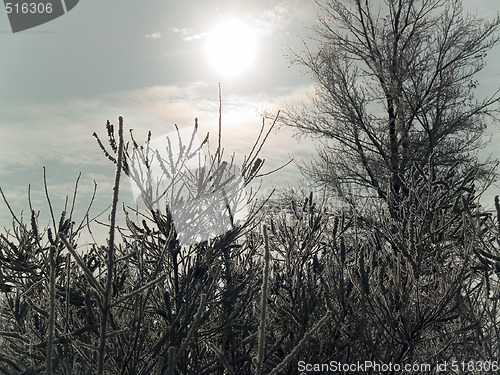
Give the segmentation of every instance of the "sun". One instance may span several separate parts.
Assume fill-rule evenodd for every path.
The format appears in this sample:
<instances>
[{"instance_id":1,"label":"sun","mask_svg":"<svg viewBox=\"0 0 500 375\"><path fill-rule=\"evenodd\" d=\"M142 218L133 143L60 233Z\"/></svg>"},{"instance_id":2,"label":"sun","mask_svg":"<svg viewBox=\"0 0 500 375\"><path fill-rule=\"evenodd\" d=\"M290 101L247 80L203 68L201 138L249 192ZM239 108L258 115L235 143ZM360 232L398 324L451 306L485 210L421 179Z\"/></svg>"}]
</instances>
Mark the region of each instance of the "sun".
<instances>
[{"instance_id":1,"label":"sun","mask_svg":"<svg viewBox=\"0 0 500 375\"><path fill-rule=\"evenodd\" d=\"M234 78L248 70L255 62L257 47L257 39L255 31L242 20L237 18L230 18L218 24L209 31L205 47L205 52L209 63L212 68L220 74L227 78Z\"/></svg>"}]
</instances>

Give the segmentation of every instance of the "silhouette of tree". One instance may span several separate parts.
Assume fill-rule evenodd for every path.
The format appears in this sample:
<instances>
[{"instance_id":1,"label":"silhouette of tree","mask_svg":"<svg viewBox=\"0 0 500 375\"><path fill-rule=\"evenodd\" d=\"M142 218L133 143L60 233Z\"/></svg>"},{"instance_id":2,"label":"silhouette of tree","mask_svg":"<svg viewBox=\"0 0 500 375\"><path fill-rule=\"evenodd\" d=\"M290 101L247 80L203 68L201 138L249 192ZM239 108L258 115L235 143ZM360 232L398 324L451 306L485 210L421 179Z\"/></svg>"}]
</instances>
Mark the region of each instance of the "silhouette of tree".
<instances>
[{"instance_id":1,"label":"silhouette of tree","mask_svg":"<svg viewBox=\"0 0 500 375\"><path fill-rule=\"evenodd\" d=\"M475 99L474 92L478 85L475 75L484 68L486 55L499 41L500 17L488 20L464 13L460 0L386 0L382 3L365 0L338 1L334 0L316 0L320 13L319 23L314 27L316 45L292 56L294 62L305 66L317 84L317 92L310 106L288 108L282 116L282 124L296 129L299 134L321 138L322 143L317 158L303 170L314 181L333 189L342 201L359 206L359 197L387 199L389 189L394 190L395 204L406 196L402 182L407 179L414 163L424 169L431 158L436 168L446 169L458 162L463 170L486 166L478 162L477 151L483 144L481 138L489 117L494 118L498 111L499 91L481 100Z\"/></svg>"}]
</instances>

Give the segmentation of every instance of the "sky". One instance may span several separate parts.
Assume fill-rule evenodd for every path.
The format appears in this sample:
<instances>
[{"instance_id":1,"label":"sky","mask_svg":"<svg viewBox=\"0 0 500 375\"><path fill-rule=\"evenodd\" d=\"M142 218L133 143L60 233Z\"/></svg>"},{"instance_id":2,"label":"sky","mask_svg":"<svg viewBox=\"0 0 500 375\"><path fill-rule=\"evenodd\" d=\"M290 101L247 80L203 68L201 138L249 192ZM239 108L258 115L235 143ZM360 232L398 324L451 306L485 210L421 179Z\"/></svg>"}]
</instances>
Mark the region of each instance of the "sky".
<instances>
[{"instance_id":1,"label":"sky","mask_svg":"<svg viewBox=\"0 0 500 375\"><path fill-rule=\"evenodd\" d=\"M86 209L95 181L98 187L97 196L92 212L97 214L111 202L114 167L102 154L91 134L95 132L106 140L105 124L108 119L117 126L118 116L123 116L126 130L132 128L137 139L144 140L150 129L155 137L171 132L175 123L180 127L193 127L194 119L198 118L201 134L208 132L215 138L218 121L218 82L222 91L223 144L227 155L235 154L240 159L249 152L261 126L263 112L275 113L287 103L296 104L309 101L314 92L314 84L304 71L291 65L287 56L290 49L297 51L302 48L302 41L315 21L317 12L312 0L147 0L80 0L76 7L61 17L32 29L12 34L6 12L0 11L0 185L16 214L27 210L27 191L30 184L33 205L48 218L43 185L43 166L46 170L49 191L56 216L62 211L66 195L71 197L76 178L81 173L76 211L80 216ZM254 32L255 55L247 57L247 70L231 76L213 67L206 49L214 30L229 19L238 19ZM283 129L272 133L262 152L266 160L264 172L278 167L292 158L299 164L316 153L312 140L294 138L289 130ZM298 184L300 175L295 163L264 179L264 190L268 191L274 187ZM464 2L465 8L487 17L500 11L498 0L469 0ZM499 86L500 69L490 62L480 79L486 93ZM11 219L5 204L0 201L0 227L9 227ZM131 189L126 181L122 181L121 202L133 204ZM496 127L490 130L493 142L500 141ZM490 145L483 155L494 155L495 147ZM489 61L499 61L498 50L489 57Z\"/></svg>"}]
</instances>

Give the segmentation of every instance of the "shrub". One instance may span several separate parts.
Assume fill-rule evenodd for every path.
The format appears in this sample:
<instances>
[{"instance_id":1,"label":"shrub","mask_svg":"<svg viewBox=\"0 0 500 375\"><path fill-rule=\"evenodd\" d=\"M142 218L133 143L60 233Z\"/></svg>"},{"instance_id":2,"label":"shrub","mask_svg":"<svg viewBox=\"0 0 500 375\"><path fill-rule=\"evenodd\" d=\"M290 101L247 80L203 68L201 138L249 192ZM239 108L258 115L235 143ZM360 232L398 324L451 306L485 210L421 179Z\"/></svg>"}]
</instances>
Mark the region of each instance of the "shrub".
<instances>
[{"instance_id":1,"label":"shrub","mask_svg":"<svg viewBox=\"0 0 500 375\"><path fill-rule=\"evenodd\" d=\"M278 374L299 374L298 362L322 364L331 361L346 364L368 361L380 363L435 363L468 358L487 361L498 356L498 294L500 205L496 199L496 215L481 211L474 188L475 174L459 173L458 166L436 173L431 160L425 170L416 166L402 188L407 192L404 200L392 200L389 189L387 203L377 217L365 217L361 213L334 210L325 196L319 201L312 192L304 197L285 195L281 200L248 198L250 209L246 219L232 223L229 231L195 243L182 245L172 211L172 200L161 207L150 188L140 192L147 197L143 208L123 206L126 228L116 225L120 176L132 174L131 156L135 152L146 161L151 159L132 136L130 144L124 142L122 117L116 134L113 124L107 123L108 148L96 137L106 156L116 165L108 238L105 244L96 243L82 251L78 246L79 234L89 225L88 212L78 226L72 216L78 183L71 206L67 205L56 223L47 186L47 202L52 218L51 228L39 228L37 212L31 207L30 222L25 222L12 211L13 228L0 235L0 373L9 374ZM220 141L206 168L192 173L196 194L206 193L217 179L223 185L231 176L220 172L229 166L223 161ZM241 170L245 187L257 176L264 163L257 155L265 138L253 148ZM143 173L149 174L149 160Z\"/></svg>"}]
</instances>

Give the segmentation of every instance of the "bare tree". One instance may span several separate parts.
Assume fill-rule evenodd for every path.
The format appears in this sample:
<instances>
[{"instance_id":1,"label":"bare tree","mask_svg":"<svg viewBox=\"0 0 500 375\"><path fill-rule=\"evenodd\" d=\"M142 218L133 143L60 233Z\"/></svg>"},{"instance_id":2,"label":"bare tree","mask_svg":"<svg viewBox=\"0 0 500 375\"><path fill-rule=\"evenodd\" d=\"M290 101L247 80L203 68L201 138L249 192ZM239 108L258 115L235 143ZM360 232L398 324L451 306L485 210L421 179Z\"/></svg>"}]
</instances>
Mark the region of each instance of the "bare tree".
<instances>
[{"instance_id":1,"label":"bare tree","mask_svg":"<svg viewBox=\"0 0 500 375\"><path fill-rule=\"evenodd\" d=\"M398 201L406 195L401 182L408 178L412 165L417 164L424 169L431 158L436 167L447 168L458 162L465 169L481 166L477 158L477 151L482 145L482 137L489 117L494 118L498 111L499 91L481 100L475 100L474 91L478 85L476 75L485 65L486 53L499 43L500 18L485 20L463 12L461 0L387 0L383 2L364 0L316 0L320 14L319 22L314 29L317 48L294 55L292 59L309 70L317 84L317 92L311 105L303 108L289 107L282 118L282 123L296 129L301 134L321 138L322 146L315 161L304 172L315 181L334 189L342 200L356 206L359 196L387 199L389 188L396 193L392 195Z\"/></svg>"}]
</instances>

